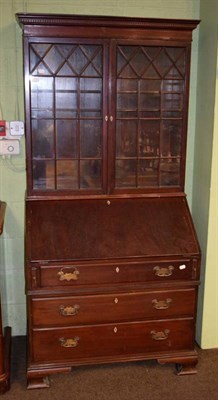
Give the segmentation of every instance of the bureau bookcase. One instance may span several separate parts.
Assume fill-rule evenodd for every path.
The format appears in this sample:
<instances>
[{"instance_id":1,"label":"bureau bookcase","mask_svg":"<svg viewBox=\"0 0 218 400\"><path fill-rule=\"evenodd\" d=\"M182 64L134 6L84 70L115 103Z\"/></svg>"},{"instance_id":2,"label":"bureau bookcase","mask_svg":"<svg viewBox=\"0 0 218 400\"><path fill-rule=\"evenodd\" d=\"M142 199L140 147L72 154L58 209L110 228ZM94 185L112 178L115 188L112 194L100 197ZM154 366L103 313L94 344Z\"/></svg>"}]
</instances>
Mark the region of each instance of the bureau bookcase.
<instances>
[{"instance_id":1,"label":"bureau bookcase","mask_svg":"<svg viewBox=\"0 0 218 400\"><path fill-rule=\"evenodd\" d=\"M194 348L197 295L200 269L200 251L184 191L191 45L193 31L199 21L46 14L18 14L17 19L23 31L25 95L27 181L26 204L26 258L25 262L28 326L28 364L27 368L28 388L49 387L48 375L58 372L69 372L73 366L138 360L155 359L160 363L176 363L178 374L196 373L197 355Z\"/></svg>"}]
</instances>

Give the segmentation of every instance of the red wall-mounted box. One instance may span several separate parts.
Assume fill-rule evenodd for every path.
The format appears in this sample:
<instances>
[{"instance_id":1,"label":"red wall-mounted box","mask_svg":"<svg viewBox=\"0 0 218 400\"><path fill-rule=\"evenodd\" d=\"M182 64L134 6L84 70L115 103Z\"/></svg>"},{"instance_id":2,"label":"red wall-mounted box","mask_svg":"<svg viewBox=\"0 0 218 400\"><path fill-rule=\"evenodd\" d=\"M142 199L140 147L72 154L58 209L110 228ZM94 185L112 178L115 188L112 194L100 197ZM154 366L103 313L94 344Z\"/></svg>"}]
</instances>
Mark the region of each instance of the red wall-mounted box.
<instances>
[{"instance_id":1,"label":"red wall-mounted box","mask_svg":"<svg viewBox=\"0 0 218 400\"><path fill-rule=\"evenodd\" d=\"M0 120L0 137L5 137L6 135L6 121L2 120Z\"/></svg>"}]
</instances>

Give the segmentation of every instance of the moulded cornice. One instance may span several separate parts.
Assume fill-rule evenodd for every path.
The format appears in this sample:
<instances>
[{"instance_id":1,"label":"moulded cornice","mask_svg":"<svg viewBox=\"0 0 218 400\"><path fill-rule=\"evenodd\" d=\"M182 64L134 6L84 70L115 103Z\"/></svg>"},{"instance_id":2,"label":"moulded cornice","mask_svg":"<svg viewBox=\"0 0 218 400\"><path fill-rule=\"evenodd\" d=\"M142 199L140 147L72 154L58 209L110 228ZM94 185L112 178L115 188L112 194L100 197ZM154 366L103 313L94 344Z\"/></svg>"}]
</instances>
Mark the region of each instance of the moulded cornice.
<instances>
[{"instance_id":1,"label":"moulded cornice","mask_svg":"<svg viewBox=\"0 0 218 400\"><path fill-rule=\"evenodd\" d=\"M196 28L200 21L198 20L167 19L145 18L120 17L98 16L83 15L53 14L37 14L21 13L17 13L16 17L21 27L26 25L71 26L77 26L84 25L88 26L101 27L114 27L125 28L156 29L181 30L186 30L191 31Z\"/></svg>"}]
</instances>

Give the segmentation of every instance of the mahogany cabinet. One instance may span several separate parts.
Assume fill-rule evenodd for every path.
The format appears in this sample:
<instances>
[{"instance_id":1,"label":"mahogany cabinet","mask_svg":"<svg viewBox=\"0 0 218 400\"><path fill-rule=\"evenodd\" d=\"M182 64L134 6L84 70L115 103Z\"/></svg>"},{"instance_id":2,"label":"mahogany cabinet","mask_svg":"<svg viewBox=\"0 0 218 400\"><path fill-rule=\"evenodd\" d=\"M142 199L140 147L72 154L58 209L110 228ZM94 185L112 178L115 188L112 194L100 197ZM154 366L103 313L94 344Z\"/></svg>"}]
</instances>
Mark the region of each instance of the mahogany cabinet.
<instances>
[{"instance_id":1,"label":"mahogany cabinet","mask_svg":"<svg viewBox=\"0 0 218 400\"><path fill-rule=\"evenodd\" d=\"M26 200L26 276L28 323L28 388L49 387L47 375L67 371L77 365L137 360L156 359L161 363L176 363L179 374L194 373L198 358L194 348L197 295L200 269L200 250L184 192L190 64L192 33L200 21L196 21L44 14L17 14L17 19L23 30L26 130L27 189Z\"/></svg>"}]
</instances>

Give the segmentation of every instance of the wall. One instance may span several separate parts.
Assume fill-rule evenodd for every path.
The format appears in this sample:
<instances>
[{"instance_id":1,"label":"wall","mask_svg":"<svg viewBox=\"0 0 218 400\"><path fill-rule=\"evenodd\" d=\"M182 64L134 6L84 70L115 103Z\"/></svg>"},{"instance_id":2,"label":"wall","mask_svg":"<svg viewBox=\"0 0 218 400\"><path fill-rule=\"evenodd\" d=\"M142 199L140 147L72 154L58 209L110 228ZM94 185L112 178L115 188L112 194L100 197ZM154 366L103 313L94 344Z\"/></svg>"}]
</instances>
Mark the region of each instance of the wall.
<instances>
[{"instance_id":1,"label":"wall","mask_svg":"<svg viewBox=\"0 0 218 400\"><path fill-rule=\"evenodd\" d=\"M0 63L0 102L4 118L9 121L18 118L23 119L23 107L22 54L21 31L15 21L15 12L62 13L93 14L168 18L191 19L199 19L199 12L200 0L97 0L77 0L71 1L61 0L57 1L41 0L31 0L27 1L17 0L0 0L0 48L1 52ZM13 335L20 335L26 333L25 313L24 278L23 274L24 252L23 242L24 238L24 196L25 188L24 153L12 159L13 164L0 158L0 199L8 203L4 234L1 238L1 259L0 270L1 286L6 287L3 291L3 306L7 316L5 323L11 324L13 331ZM191 87L187 168L186 189L190 206L192 201L192 185L195 119L198 37L198 30L194 34L192 57ZM24 152L24 139L21 145Z\"/></svg>"},{"instance_id":2,"label":"wall","mask_svg":"<svg viewBox=\"0 0 218 400\"><path fill-rule=\"evenodd\" d=\"M218 248L217 244L218 232L218 147L217 139L218 135L218 36L218 5L217 0L201 0L200 14L202 21L200 26L197 97L196 128L195 158L194 165L193 194L193 215L202 251L202 284L200 288L198 322L198 340L203 348L209 348L218 347ZM203 325L202 332L199 328Z\"/></svg>"}]
</instances>

